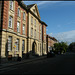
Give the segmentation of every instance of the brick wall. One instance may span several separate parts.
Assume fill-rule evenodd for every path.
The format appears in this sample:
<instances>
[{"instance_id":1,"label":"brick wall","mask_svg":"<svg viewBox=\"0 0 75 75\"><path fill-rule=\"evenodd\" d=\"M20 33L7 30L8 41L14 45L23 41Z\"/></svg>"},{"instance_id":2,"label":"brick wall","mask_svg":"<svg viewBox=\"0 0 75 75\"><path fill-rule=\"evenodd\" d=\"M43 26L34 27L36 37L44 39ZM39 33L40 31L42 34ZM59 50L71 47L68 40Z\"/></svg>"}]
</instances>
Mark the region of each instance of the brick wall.
<instances>
[{"instance_id":1,"label":"brick wall","mask_svg":"<svg viewBox=\"0 0 75 75\"><path fill-rule=\"evenodd\" d=\"M1 15L2 5L2 1L0 1L0 30L1 28Z\"/></svg>"},{"instance_id":2,"label":"brick wall","mask_svg":"<svg viewBox=\"0 0 75 75\"><path fill-rule=\"evenodd\" d=\"M14 32L17 32L17 15L18 3L19 2L15 1L15 12L14 21L15 19L14 26Z\"/></svg>"},{"instance_id":3,"label":"brick wall","mask_svg":"<svg viewBox=\"0 0 75 75\"><path fill-rule=\"evenodd\" d=\"M2 1L3 3L2 10L3 8L2 13L3 16L1 18L3 22L2 23L2 29L8 29L8 18L9 20L8 16L9 12L8 14L9 8L9 1ZM19 5L17 1L15 1L15 7L14 12L15 10L14 17L14 32L17 32L17 15L18 7ZM22 24L23 17L23 13L21 11L21 36L22 34L22 28L23 22ZM25 33L27 37L27 15L26 16L26 24L25 26L26 28L25 27L26 31ZM24 9L20 7L22 11L26 11ZM27 12L25 13L27 14ZM0 3L1 3L1 2L0 1Z\"/></svg>"},{"instance_id":4,"label":"brick wall","mask_svg":"<svg viewBox=\"0 0 75 75\"><path fill-rule=\"evenodd\" d=\"M3 5L5 6L2 7L3 11L2 9L3 13L2 11L3 17L2 28L5 29L9 28L8 27L8 11L9 5L9 1L4 1ZM2 20L2 17L1 18Z\"/></svg>"},{"instance_id":5,"label":"brick wall","mask_svg":"<svg viewBox=\"0 0 75 75\"><path fill-rule=\"evenodd\" d=\"M42 28L43 29L43 33L42 31L43 37L43 42L44 40L44 34L46 38L46 26L44 24ZM44 33L44 29L45 27L45 31ZM45 41L46 43L46 39L45 37Z\"/></svg>"}]
</instances>

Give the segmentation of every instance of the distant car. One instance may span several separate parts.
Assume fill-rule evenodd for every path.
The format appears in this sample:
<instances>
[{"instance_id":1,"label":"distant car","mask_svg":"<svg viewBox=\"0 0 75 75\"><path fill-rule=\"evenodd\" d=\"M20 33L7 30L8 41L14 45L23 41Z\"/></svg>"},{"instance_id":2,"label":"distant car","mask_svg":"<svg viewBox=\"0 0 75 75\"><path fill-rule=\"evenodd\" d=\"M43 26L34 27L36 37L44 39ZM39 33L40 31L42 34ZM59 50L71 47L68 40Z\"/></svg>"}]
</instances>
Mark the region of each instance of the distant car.
<instances>
[{"instance_id":1,"label":"distant car","mask_svg":"<svg viewBox=\"0 0 75 75\"><path fill-rule=\"evenodd\" d=\"M47 58L52 57L56 56L54 55L56 54L52 51L51 51L47 53Z\"/></svg>"}]
</instances>

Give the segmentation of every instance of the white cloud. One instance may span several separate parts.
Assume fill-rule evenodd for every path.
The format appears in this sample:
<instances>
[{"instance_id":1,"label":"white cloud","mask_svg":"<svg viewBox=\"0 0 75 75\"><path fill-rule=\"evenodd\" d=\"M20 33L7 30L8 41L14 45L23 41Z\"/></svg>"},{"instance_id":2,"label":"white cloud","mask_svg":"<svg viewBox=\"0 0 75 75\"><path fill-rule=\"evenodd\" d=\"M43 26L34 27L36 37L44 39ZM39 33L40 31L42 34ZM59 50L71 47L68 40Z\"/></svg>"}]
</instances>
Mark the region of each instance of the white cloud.
<instances>
[{"instance_id":1,"label":"white cloud","mask_svg":"<svg viewBox=\"0 0 75 75\"><path fill-rule=\"evenodd\" d=\"M37 3L38 6L48 4L52 4L57 3L62 1L39 1L41 2Z\"/></svg>"},{"instance_id":2,"label":"white cloud","mask_svg":"<svg viewBox=\"0 0 75 75\"><path fill-rule=\"evenodd\" d=\"M39 10L40 8L44 8L48 6L51 5L51 6L56 7L56 6L59 6L60 7L60 6L64 6L64 5L75 5L75 2L74 1L23 1L26 5L30 5L30 4L37 4L39 6ZM56 6L54 6L54 4L57 4ZM59 3L58 5L57 3ZM62 3L60 4L60 3Z\"/></svg>"},{"instance_id":3,"label":"white cloud","mask_svg":"<svg viewBox=\"0 0 75 75\"><path fill-rule=\"evenodd\" d=\"M71 30L73 31L63 32L61 32L56 34L52 34L52 36L56 38L59 42L64 41L62 42L67 42L69 45L71 42L75 42L75 30Z\"/></svg>"},{"instance_id":4,"label":"white cloud","mask_svg":"<svg viewBox=\"0 0 75 75\"><path fill-rule=\"evenodd\" d=\"M33 4L35 3L39 6L48 4L52 4L57 3L62 1L23 1L26 5Z\"/></svg>"}]
</instances>

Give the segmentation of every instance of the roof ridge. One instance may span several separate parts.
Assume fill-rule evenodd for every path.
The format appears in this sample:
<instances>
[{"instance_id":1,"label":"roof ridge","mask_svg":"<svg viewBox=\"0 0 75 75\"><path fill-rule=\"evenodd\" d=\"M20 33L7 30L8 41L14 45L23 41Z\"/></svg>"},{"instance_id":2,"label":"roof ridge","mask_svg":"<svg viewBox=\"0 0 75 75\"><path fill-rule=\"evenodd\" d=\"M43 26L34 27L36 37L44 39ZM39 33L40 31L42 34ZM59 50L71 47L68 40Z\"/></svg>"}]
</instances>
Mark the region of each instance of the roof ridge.
<instances>
[{"instance_id":1,"label":"roof ridge","mask_svg":"<svg viewBox=\"0 0 75 75\"><path fill-rule=\"evenodd\" d=\"M27 5L28 10L29 9L35 5L36 4L29 4L31 5Z\"/></svg>"}]
</instances>

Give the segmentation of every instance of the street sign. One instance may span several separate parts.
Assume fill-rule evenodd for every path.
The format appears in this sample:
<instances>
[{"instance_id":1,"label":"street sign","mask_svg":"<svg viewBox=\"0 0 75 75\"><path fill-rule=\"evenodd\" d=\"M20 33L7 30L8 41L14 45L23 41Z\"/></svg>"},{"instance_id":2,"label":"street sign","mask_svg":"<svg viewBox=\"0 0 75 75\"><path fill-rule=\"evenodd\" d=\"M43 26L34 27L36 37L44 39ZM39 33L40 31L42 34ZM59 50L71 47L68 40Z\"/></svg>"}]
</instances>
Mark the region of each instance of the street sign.
<instances>
[{"instance_id":1,"label":"street sign","mask_svg":"<svg viewBox=\"0 0 75 75\"><path fill-rule=\"evenodd\" d=\"M16 48L16 45L13 46Z\"/></svg>"}]
</instances>

